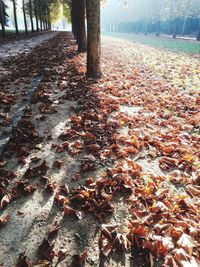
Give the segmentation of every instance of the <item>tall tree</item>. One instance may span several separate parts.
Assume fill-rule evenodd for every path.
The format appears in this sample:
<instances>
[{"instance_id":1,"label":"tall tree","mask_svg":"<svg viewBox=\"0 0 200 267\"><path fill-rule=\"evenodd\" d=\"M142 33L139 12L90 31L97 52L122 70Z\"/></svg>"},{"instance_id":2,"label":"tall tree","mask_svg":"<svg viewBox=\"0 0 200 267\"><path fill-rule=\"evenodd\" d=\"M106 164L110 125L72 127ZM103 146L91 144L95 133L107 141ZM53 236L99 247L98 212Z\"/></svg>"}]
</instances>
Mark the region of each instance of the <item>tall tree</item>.
<instances>
[{"instance_id":1,"label":"tall tree","mask_svg":"<svg viewBox=\"0 0 200 267\"><path fill-rule=\"evenodd\" d=\"M33 18L32 5L32 0L29 0L29 13L31 24L31 29L33 33L34 30Z\"/></svg>"},{"instance_id":2,"label":"tall tree","mask_svg":"<svg viewBox=\"0 0 200 267\"><path fill-rule=\"evenodd\" d=\"M71 7L71 16L72 28L72 32L76 40L77 36L77 27L78 29L77 22L77 11L78 7L77 6L77 2L76 0L72 0Z\"/></svg>"},{"instance_id":3,"label":"tall tree","mask_svg":"<svg viewBox=\"0 0 200 267\"><path fill-rule=\"evenodd\" d=\"M5 5L3 1L4 0L0 0L0 21L2 29L2 36L5 37L5 28L6 22L5 9Z\"/></svg>"},{"instance_id":4,"label":"tall tree","mask_svg":"<svg viewBox=\"0 0 200 267\"><path fill-rule=\"evenodd\" d=\"M43 30L42 17L42 8L41 1L39 1L38 3L38 5L39 3L38 8L39 17L40 27L41 32Z\"/></svg>"},{"instance_id":5,"label":"tall tree","mask_svg":"<svg viewBox=\"0 0 200 267\"><path fill-rule=\"evenodd\" d=\"M28 33L27 23L26 16L25 0L23 0L22 3L22 8L24 21L25 33Z\"/></svg>"},{"instance_id":6,"label":"tall tree","mask_svg":"<svg viewBox=\"0 0 200 267\"><path fill-rule=\"evenodd\" d=\"M13 4L13 8L14 18L15 27L15 31L18 36L19 33L18 26L17 15L16 4L16 0L12 0Z\"/></svg>"},{"instance_id":7,"label":"tall tree","mask_svg":"<svg viewBox=\"0 0 200 267\"><path fill-rule=\"evenodd\" d=\"M199 24L197 36L196 40L199 41L200 41L200 16L199 19Z\"/></svg>"},{"instance_id":8,"label":"tall tree","mask_svg":"<svg viewBox=\"0 0 200 267\"><path fill-rule=\"evenodd\" d=\"M47 6L47 16L48 28L50 31L51 27L51 14L49 6Z\"/></svg>"},{"instance_id":9,"label":"tall tree","mask_svg":"<svg viewBox=\"0 0 200 267\"><path fill-rule=\"evenodd\" d=\"M86 37L85 20L85 0L76 0L77 2L77 34L78 52L86 52L87 47L86 46Z\"/></svg>"},{"instance_id":10,"label":"tall tree","mask_svg":"<svg viewBox=\"0 0 200 267\"><path fill-rule=\"evenodd\" d=\"M101 75L100 54L100 0L86 0L86 4L87 22L87 76L91 78L99 78Z\"/></svg>"},{"instance_id":11,"label":"tall tree","mask_svg":"<svg viewBox=\"0 0 200 267\"><path fill-rule=\"evenodd\" d=\"M34 12L36 23L36 30L39 31L39 27L38 14L38 0L34 0L33 4L34 2Z\"/></svg>"}]
</instances>

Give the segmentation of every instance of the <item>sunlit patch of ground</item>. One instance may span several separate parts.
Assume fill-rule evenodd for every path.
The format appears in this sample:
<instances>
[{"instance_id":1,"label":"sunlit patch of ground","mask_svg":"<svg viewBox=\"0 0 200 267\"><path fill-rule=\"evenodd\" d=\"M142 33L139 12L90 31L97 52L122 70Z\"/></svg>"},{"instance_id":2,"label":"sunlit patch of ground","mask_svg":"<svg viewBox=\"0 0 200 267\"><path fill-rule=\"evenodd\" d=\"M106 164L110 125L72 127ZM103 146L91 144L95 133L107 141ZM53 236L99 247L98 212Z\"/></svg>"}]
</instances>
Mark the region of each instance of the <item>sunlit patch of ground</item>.
<instances>
[{"instance_id":1,"label":"sunlit patch of ground","mask_svg":"<svg viewBox=\"0 0 200 267\"><path fill-rule=\"evenodd\" d=\"M192 54L176 53L156 48L143 44L138 44L137 39L135 40L133 35L131 41L122 35L116 35L117 38L102 37L103 45L107 43L111 42L112 48L117 51L120 51L120 55L128 62L130 67L131 63L133 71L137 71L137 68L144 67L149 67L153 73L150 75L156 75L156 80L160 79L166 81L172 86L177 87L181 90L200 90L200 56L190 55ZM147 37L143 36L144 40ZM196 45L199 47L199 44Z\"/></svg>"},{"instance_id":2,"label":"sunlit patch of ground","mask_svg":"<svg viewBox=\"0 0 200 267\"><path fill-rule=\"evenodd\" d=\"M170 261L175 266L187 262L188 266L198 266L200 257L198 248L199 236L199 199L200 191L198 178L200 165L199 152L199 85L198 74L199 64L198 59L189 55L177 54L110 37L102 37L102 61L103 77L96 82L85 79L85 55L75 53L75 44L70 34L60 33L55 38L33 51L29 58L23 54L17 78L30 83L29 75L34 73L34 77L42 77L28 108L24 111L23 123L31 128L25 129L20 124L12 131L13 137L7 147L1 165L1 198L7 193L7 197L1 204L2 208L0 216L10 215L8 222L0 229L1 248L0 253L0 265L8 267L15 266L20 253L24 253L33 263L41 259L48 266L67 266L76 260L87 251L86 266L152 266L152 264L169 266ZM3 113L12 112L14 103L21 103L26 87L23 82L22 90L16 95L18 99L3 98ZM28 180L28 187L24 186L20 195L16 198L16 183L15 182ZM7 97L12 91L12 81L5 80L3 89ZM10 61L11 76L15 81L16 70L15 65L19 58ZM43 249L38 249L45 238L47 242ZM23 70L27 70L27 77L23 75ZM7 124L12 122L3 117ZM32 59L30 66L28 59ZM73 266L78 266L76 261Z\"/></svg>"}]
</instances>

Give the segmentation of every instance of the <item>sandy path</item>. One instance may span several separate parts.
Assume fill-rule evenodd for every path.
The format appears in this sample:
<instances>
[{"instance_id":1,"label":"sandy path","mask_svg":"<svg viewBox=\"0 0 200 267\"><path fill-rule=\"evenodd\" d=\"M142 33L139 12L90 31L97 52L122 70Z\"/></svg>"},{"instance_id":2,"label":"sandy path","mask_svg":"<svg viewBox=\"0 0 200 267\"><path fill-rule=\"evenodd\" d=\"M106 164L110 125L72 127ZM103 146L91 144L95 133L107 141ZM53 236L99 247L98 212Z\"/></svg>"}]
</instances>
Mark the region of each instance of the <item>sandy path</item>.
<instances>
[{"instance_id":1,"label":"sandy path","mask_svg":"<svg viewBox=\"0 0 200 267\"><path fill-rule=\"evenodd\" d=\"M3 126L4 128L3 130L0 124L0 157L2 153L5 146L9 139L12 128L16 126L22 115L25 108L29 104L33 93L39 84L41 77L31 77L19 80L16 79L12 81L9 80L9 77L12 76L12 70L13 66L8 65L10 64L4 65L5 61L11 60L12 58L17 57L21 54L26 55L30 54L32 49L40 45L44 42L56 36L58 32L49 32L47 33L41 34L33 38L13 41L5 44L0 45L0 82L2 82L2 87L0 92L8 94L12 97L16 98L16 102L12 106L9 112L4 115L10 120L12 121L12 124L7 124L7 130L4 124ZM19 96L23 93L27 95L26 100ZM5 84L4 80L8 80L8 84ZM18 68L17 63L14 68Z\"/></svg>"},{"instance_id":2,"label":"sandy path","mask_svg":"<svg viewBox=\"0 0 200 267\"><path fill-rule=\"evenodd\" d=\"M32 52L34 60L27 64L30 58L24 55L20 69L24 70L28 68L27 74L34 73L34 78L41 77L41 81L32 101L28 107L23 118L25 125L33 126L32 130L16 129L13 133L20 133L7 148L1 171L2 177L9 177L9 184L6 189L8 194L16 187L16 183L22 180L28 180L28 185L36 187L34 191L22 192L19 197L12 200L6 208L0 211L1 216L10 215L9 221L0 231L0 265L7 267L15 266L20 253L24 253L34 263L40 258L47 261L45 266L56 266L60 267L69 266L74 255L79 254L86 250L88 254L85 266L127 266L145 266L149 256L142 251L138 262L132 250L125 253L114 253L108 260L100 254L99 239L101 222L101 216L98 220L86 212L80 221L76 216L68 216L63 214L63 206L56 203L56 191L68 202L73 189L85 184L86 178L92 177L94 181L104 177L110 182L124 177L132 180L124 190L128 190L130 183L133 187L132 202L126 200L127 195L122 193L112 198L112 186L107 185L99 195L99 199L111 197L113 206L113 211L109 213L110 203L101 209L101 200L97 206L99 215L105 216L104 223L117 225L117 231L125 237L128 231L128 220L134 218L130 210L147 214L152 207L153 200L159 197L160 203L165 195L159 196L159 191L166 188L167 196L170 202L174 195L190 198L194 205L198 205L198 198L186 194L182 185L186 180L193 184L192 177L196 176L195 161L191 169L178 172L177 185L170 182L173 172L179 170L178 165L168 169L161 168L160 160L163 156L161 149L163 143L172 142L176 145L187 146L187 153L196 160L198 154L197 129L193 121L197 112L195 100L197 93L177 89L169 86L176 84L180 69L184 67L180 64L179 57L172 53L166 53L150 48L146 54L147 47L111 38L104 38L102 44L102 64L104 75L97 83L85 80L85 55L76 55L74 43L69 35L61 34ZM48 255L38 255L38 249L43 240L48 236L51 227L56 222L61 226L57 234L53 237L54 245L54 256L52 262ZM84 156L93 153L95 170L82 171ZM101 145L101 154L89 152L88 144L92 144L92 136L95 132L95 143ZM196 83L191 78L193 74L198 75L190 66L186 70L191 84L195 87ZM185 55L186 65L199 66L197 61ZM38 168L43 174L31 175L30 170L44 163L43 168ZM87 198L91 191L78 188L77 192ZM139 165L143 169L139 171L128 166L128 161ZM171 59L172 67L168 61L159 61L160 56ZM159 206L153 208L159 211L156 216L164 216ZM10 81L5 81L4 90L10 89ZM173 67L175 75L165 78ZM15 71L11 75L18 74L14 60L12 67ZM193 228L195 228L198 217L195 213ZM18 98L22 97L27 89L19 92ZM29 136L28 140L20 136L24 133ZM64 253L64 257L59 260L59 252ZM107 179L107 170L112 179ZM24 82L28 77L20 77ZM184 131L178 127L182 123ZM66 192L60 191L63 185ZM175 140L170 141L176 133ZM181 142L176 144L179 137ZM25 174L28 169L30 175ZM183 84L181 79L178 84ZM155 59L156 53L160 53ZM143 193L146 197L143 201ZM150 206L147 205L150 198ZM122 164L117 168L118 163Z\"/></svg>"},{"instance_id":3,"label":"sandy path","mask_svg":"<svg viewBox=\"0 0 200 267\"><path fill-rule=\"evenodd\" d=\"M59 34L56 32L50 32L42 34L41 34L35 37L27 39L18 40L9 42L5 44L0 44L0 62L10 57L15 56L24 52L28 53L33 48L39 45L43 42L53 37L57 34Z\"/></svg>"}]
</instances>

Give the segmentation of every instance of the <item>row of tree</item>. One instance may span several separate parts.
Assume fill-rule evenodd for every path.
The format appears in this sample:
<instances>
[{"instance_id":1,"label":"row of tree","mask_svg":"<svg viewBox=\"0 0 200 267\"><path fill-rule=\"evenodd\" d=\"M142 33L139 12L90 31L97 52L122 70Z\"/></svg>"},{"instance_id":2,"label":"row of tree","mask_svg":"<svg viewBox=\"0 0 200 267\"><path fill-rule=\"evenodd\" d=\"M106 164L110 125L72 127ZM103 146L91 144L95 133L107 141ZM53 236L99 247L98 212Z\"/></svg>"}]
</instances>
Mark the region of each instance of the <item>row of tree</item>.
<instances>
[{"instance_id":1,"label":"row of tree","mask_svg":"<svg viewBox=\"0 0 200 267\"><path fill-rule=\"evenodd\" d=\"M100 0L22 0L23 6L22 4L24 21L25 32L28 33L27 24L27 16L29 16L31 23L31 27L32 31L46 30L51 28L51 22L54 16L58 16L58 9L61 4L63 5L64 16L71 20L72 27L72 31L77 42L78 46L78 52L87 52L87 76L93 78L97 78L101 76L100 61ZM4 1L0 0L1 6L1 17L2 33L5 37L5 26L7 23L8 17L6 11L6 6ZM17 19L16 4L16 0L9 0L13 2L13 11L14 15L15 27L16 34L19 34ZM36 22L36 28L34 29L33 17ZM86 33L86 27L85 22L87 17L87 36Z\"/></svg>"},{"instance_id":2,"label":"row of tree","mask_svg":"<svg viewBox=\"0 0 200 267\"><path fill-rule=\"evenodd\" d=\"M110 15L106 13L103 19L105 23L104 26L107 31L132 32L142 32L146 34L149 32L155 32L158 37L161 32L171 34L175 39L178 33L179 34L185 35L186 33L191 34L196 34L198 40L200 40L200 0L145 0L141 1L135 0L118 0L118 2L121 2L115 10L116 10L115 14ZM112 3L116 5L117 0L110 0L110 4Z\"/></svg>"},{"instance_id":3,"label":"row of tree","mask_svg":"<svg viewBox=\"0 0 200 267\"><path fill-rule=\"evenodd\" d=\"M28 32L27 21L27 17L29 17L31 25L31 31L47 30L51 28L50 8L51 6L54 2L54 0L22 0L22 7L24 23L24 29L27 34ZM5 26L9 25L8 24L8 15L6 11L8 7L5 2L5 0L0 0L0 17L1 31L3 36L7 35L6 34ZM13 12L15 31L18 36L19 32L18 24L17 11L17 0L8 0L12 2L13 8ZM35 19L35 26L34 28L34 24L33 19Z\"/></svg>"},{"instance_id":4,"label":"row of tree","mask_svg":"<svg viewBox=\"0 0 200 267\"><path fill-rule=\"evenodd\" d=\"M69 3L71 14L72 31L77 42L78 46L78 51L83 52L87 51L87 76L93 78L97 78L101 76L100 59L100 0L70 0ZM86 36L85 16L87 19L87 34Z\"/></svg>"}]
</instances>

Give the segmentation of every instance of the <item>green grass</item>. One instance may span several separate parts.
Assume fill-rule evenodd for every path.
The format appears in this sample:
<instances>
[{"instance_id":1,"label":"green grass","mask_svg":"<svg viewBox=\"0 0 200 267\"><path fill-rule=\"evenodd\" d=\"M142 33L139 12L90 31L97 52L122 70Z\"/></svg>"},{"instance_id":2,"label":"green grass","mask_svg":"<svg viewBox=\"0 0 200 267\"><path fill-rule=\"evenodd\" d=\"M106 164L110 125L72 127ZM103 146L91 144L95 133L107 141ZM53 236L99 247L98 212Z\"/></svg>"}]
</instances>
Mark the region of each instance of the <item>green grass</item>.
<instances>
[{"instance_id":1,"label":"green grass","mask_svg":"<svg viewBox=\"0 0 200 267\"><path fill-rule=\"evenodd\" d=\"M126 33L114 33L106 32L102 34L105 35L115 37L142 44L157 48L165 49L170 51L177 52L189 53L196 54L200 54L200 42L199 42L188 40L172 39L161 37L151 36L153 35L146 36L142 34Z\"/></svg>"}]
</instances>

